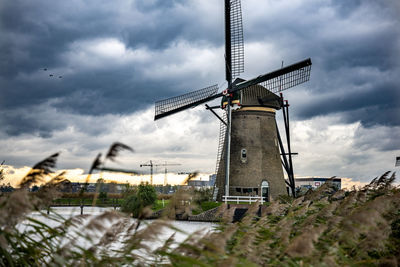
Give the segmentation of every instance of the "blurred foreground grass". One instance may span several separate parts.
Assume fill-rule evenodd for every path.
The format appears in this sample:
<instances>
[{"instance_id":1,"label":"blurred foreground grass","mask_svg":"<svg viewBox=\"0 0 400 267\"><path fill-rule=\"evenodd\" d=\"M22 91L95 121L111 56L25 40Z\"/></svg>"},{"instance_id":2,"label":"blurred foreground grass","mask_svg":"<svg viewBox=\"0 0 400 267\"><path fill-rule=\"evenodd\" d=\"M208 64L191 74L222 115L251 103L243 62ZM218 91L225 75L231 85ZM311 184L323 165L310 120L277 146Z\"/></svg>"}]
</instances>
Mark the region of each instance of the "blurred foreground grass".
<instances>
[{"instance_id":1,"label":"blurred foreground grass","mask_svg":"<svg viewBox=\"0 0 400 267\"><path fill-rule=\"evenodd\" d=\"M166 227L177 231L184 231L184 229L174 229L168 222L167 217L156 220L145 227L140 227L147 214L144 210L137 220L133 220L123 213L111 211L92 217L78 216L66 219L53 214L51 218L59 222L58 227L51 227L42 222L30 217L31 212L47 206L57 195L57 184L63 179L59 176L54 177L35 194L30 194L26 189L29 184L52 174L48 169L55 165L43 160L44 164L35 166L34 173L24 179L18 190L0 196L0 266L68 266L72 265L89 266L154 265L195 266L397 266L400 262L400 189L392 184L396 175L388 173L372 180L370 184L362 188L337 191L329 181L315 191L310 191L305 195L296 199L284 198L274 201L258 216L258 204L252 205L240 223L230 223L231 218L225 204L220 205L223 221L218 232L213 232L203 236L197 233L192 234L183 242L175 242L174 234L158 247L153 245ZM176 195L169 200L165 216L173 217L183 199L190 199L190 192L179 191ZM218 205L204 202L205 208ZM21 223L27 227L21 231ZM160 201L156 201L156 206L160 206Z\"/></svg>"}]
</instances>

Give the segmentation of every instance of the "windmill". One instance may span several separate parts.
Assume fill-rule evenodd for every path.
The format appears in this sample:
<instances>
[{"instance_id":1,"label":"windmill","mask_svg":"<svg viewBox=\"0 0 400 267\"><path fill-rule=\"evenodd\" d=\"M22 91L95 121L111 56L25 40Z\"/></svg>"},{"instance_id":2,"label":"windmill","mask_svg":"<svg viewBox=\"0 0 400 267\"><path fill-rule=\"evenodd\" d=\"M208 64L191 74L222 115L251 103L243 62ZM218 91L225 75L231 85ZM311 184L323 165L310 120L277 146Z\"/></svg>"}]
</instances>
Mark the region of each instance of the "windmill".
<instances>
[{"instance_id":1,"label":"windmill","mask_svg":"<svg viewBox=\"0 0 400 267\"><path fill-rule=\"evenodd\" d=\"M287 193L282 167L282 164L290 177L288 183L294 195L294 182L289 135L288 104L277 93L310 80L311 60L307 59L246 81L238 77L244 70L244 46L241 7L241 0L224 0L225 12L225 76L227 83L227 88L220 93L218 85L214 85L179 96L155 102L155 120L159 119L221 97L221 106L210 107L206 103L206 108L213 112L221 121L219 156L217 160L217 175L215 195L220 200L222 196L239 195L264 195L263 186L268 190L267 195L274 198L281 194ZM283 108L288 145L288 153L285 153L275 120L275 111ZM225 111L224 118L220 117L213 109L221 108Z\"/></svg>"}]
</instances>

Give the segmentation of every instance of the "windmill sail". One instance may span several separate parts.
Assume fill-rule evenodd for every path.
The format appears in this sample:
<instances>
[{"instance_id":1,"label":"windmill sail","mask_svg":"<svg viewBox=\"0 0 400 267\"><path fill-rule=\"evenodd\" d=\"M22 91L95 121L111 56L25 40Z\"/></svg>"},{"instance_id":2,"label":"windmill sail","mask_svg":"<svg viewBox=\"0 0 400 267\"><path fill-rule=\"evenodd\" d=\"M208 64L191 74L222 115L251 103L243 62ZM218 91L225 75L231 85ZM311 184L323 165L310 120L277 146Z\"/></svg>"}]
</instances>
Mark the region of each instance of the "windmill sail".
<instances>
[{"instance_id":1,"label":"windmill sail","mask_svg":"<svg viewBox=\"0 0 400 267\"><path fill-rule=\"evenodd\" d=\"M224 149L226 133L227 123L227 115L225 111L222 118L224 122L221 121L220 124L219 140L218 147L217 156L216 167L215 172L217 177L219 176L223 176L224 172L220 170L220 164L222 160ZM219 189L216 182L214 183L213 192L213 201L216 201Z\"/></svg>"},{"instance_id":2,"label":"windmill sail","mask_svg":"<svg viewBox=\"0 0 400 267\"><path fill-rule=\"evenodd\" d=\"M195 91L179 96L155 102L155 120L159 119L166 116L173 114L191 107L193 107L211 100L221 96L221 94L217 94L218 90L218 85L214 85Z\"/></svg>"},{"instance_id":3,"label":"windmill sail","mask_svg":"<svg viewBox=\"0 0 400 267\"><path fill-rule=\"evenodd\" d=\"M230 0L230 16L231 38L230 36L231 42L231 59L232 77L233 79L239 76L239 74L244 72L244 47L243 28L242 21L241 0Z\"/></svg>"},{"instance_id":4,"label":"windmill sail","mask_svg":"<svg viewBox=\"0 0 400 267\"><path fill-rule=\"evenodd\" d=\"M253 79L239 83L234 87L233 91L238 91L251 86L259 84L263 86L273 93L276 93L288 89L297 85L305 82L309 80L310 76L311 66L312 64L311 59L307 59L274 71L267 74L261 75Z\"/></svg>"},{"instance_id":5,"label":"windmill sail","mask_svg":"<svg viewBox=\"0 0 400 267\"><path fill-rule=\"evenodd\" d=\"M226 123L223 123L221 120L220 124L219 141L217 155L217 159L215 173L218 173L219 169L219 167L223 154L223 149L225 141L226 131ZM227 122L227 119L226 112L224 112L223 115L222 119L226 122Z\"/></svg>"},{"instance_id":6,"label":"windmill sail","mask_svg":"<svg viewBox=\"0 0 400 267\"><path fill-rule=\"evenodd\" d=\"M270 91L274 93L277 93L295 86L308 81L310 79L311 63L310 65L306 65L301 67L297 69L294 69L289 72L280 75L280 76L270 79L266 81L261 84L262 85Z\"/></svg>"}]
</instances>

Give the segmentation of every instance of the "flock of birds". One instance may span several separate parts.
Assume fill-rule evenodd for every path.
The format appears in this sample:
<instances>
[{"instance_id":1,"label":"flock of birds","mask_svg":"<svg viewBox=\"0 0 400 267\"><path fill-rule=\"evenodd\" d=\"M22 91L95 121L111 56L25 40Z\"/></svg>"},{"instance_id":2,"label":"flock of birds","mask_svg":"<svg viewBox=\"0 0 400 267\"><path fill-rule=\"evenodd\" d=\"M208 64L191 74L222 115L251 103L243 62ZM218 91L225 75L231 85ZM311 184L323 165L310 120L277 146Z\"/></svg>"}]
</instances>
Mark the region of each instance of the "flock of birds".
<instances>
[{"instance_id":1,"label":"flock of birds","mask_svg":"<svg viewBox=\"0 0 400 267\"><path fill-rule=\"evenodd\" d=\"M55 74L49 74L49 77L57 77L53 75ZM60 74L58 77L59 79L63 78ZM44 68L43 71L48 71L48 69L46 68Z\"/></svg>"}]
</instances>

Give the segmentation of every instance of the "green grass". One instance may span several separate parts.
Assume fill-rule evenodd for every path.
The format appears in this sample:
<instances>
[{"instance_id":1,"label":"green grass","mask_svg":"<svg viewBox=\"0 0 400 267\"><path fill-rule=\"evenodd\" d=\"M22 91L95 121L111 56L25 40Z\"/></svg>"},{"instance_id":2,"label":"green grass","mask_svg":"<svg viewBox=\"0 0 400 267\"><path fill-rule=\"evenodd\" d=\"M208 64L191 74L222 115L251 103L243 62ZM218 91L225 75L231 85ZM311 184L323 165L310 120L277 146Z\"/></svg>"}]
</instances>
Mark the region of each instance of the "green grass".
<instances>
[{"instance_id":1,"label":"green grass","mask_svg":"<svg viewBox=\"0 0 400 267\"><path fill-rule=\"evenodd\" d=\"M153 211L157 211L163 209L169 204L170 200L164 200L164 206L162 202L163 202L162 200L156 200L156 201L153 205L152 209Z\"/></svg>"},{"instance_id":2,"label":"green grass","mask_svg":"<svg viewBox=\"0 0 400 267\"><path fill-rule=\"evenodd\" d=\"M192 214L195 215L197 215L208 210L218 207L223 204L222 202L204 201L194 209L192 210Z\"/></svg>"},{"instance_id":3,"label":"green grass","mask_svg":"<svg viewBox=\"0 0 400 267\"><path fill-rule=\"evenodd\" d=\"M202 201L201 206L202 211L206 211L220 206L223 203L219 202L203 202Z\"/></svg>"},{"instance_id":4,"label":"green grass","mask_svg":"<svg viewBox=\"0 0 400 267\"><path fill-rule=\"evenodd\" d=\"M53 200L51 204L54 205L66 205L66 206L70 205L74 206L83 204L86 205L92 205L93 203L93 199L89 198L79 199L81 198L60 198ZM96 206L107 206L120 205L123 201L123 199L114 199L108 198L106 199L96 199L95 207Z\"/></svg>"}]
</instances>

